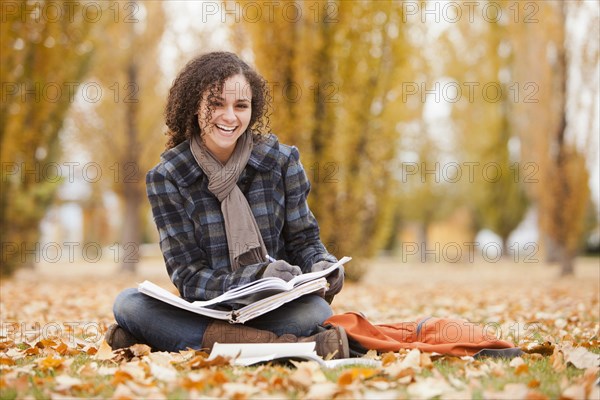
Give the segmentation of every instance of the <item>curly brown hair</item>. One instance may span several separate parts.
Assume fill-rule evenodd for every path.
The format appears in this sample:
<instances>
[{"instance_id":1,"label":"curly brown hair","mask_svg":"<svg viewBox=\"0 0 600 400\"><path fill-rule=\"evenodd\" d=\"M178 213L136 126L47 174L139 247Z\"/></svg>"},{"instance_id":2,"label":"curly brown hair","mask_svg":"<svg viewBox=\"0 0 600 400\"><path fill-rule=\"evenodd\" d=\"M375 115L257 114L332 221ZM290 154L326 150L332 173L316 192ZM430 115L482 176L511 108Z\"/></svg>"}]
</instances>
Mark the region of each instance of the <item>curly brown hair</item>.
<instances>
[{"instance_id":1,"label":"curly brown hair","mask_svg":"<svg viewBox=\"0 0 600 400\"><path fill-rule=\"evenodd\" d=\"M251 105L251 116L248 128L257 138L266 135L269 130L269 116L271 105L271 99L266 80L234 53L226 52L211 52L196 57L186 64L174 81L170 89L165 110L165 120L168 130L166 134L169 138L165 149L172 148L198 134L203 135L197 117L203 95L210 97L220 95L226 80L234 75L242 74L248 82L252 94ZM207 112L210 120L212 112L209 104Z\"/></svg>"}]
</instances>

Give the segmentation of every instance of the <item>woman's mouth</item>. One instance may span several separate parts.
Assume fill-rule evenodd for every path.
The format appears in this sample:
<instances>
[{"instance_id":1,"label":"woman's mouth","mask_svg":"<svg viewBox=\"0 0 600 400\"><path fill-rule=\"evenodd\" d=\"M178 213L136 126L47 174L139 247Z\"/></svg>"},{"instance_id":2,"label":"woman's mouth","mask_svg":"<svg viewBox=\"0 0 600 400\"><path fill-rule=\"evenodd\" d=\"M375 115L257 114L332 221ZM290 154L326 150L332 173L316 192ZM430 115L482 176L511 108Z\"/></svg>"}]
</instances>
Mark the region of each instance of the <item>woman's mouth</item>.
<instances>
[{"instance_id":1,"label":"woman's mouth","mask_svg":"<svg viewBox=\"0 0 600 400\"><path fill-rule=\"evenodd\" d=\"M215 124L216 127L223 133L227 135L229 135L233 133L236 130L237 126L228 126L219 124Z\"/></svg>"}]
</instances>

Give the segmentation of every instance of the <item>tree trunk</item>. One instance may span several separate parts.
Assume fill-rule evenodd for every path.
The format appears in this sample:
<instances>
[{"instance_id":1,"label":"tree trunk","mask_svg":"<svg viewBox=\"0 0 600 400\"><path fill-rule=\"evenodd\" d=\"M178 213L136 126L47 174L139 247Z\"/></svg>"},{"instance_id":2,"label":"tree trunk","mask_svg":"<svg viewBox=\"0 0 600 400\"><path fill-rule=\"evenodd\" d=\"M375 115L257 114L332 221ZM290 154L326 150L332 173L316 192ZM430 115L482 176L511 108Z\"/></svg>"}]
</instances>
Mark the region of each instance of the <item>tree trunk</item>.
<instances>
[{"instance_id":1,"label":"tree trunk","mask_svg":"<svg viewBox=\"0 0 600 400\"><path fill-rule=\"evenodd\" d=\"M121 257L121 272L135 273L137 265L139 261L139 247L141 236L141 228L140 207L141 199L139 179L139 145L137 142L138 135L137 128L138 100L132 95L126 104L126 132L127 138L126 161L121 167L124 172L122 176L124 188L124 196L123 239ZM128 85L132 91L137 91L138 85L138 67L133 57L127 69Z\"/></svg>"},{"instance_id":2,"label":"tree trunk","mask_svg":"<svg viewBox=\"0 0 600 400\"><path fill-rule=\"evenodd\" d=\"M575 272L574 267L574 262L575 256L570 252L568 250L565 246L561 246L560 253L560 263L561 267L560 276L563 277L569 276L573 276Z\"/></svg>"}]
</instances>

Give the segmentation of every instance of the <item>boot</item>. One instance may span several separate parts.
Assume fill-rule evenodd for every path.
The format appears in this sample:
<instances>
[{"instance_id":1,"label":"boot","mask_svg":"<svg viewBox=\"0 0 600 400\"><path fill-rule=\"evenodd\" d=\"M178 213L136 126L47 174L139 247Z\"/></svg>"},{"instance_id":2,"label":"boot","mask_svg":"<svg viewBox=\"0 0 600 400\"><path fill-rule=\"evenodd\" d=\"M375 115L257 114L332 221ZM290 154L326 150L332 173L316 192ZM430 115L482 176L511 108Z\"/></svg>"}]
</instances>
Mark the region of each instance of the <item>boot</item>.
<instances>
[{"instance_id":1,"label":"boot","mask_svg":"<svg viewBox=\"0 0 600 400\"><path fill-rule=\"evenodd\" d=\"M105 340L110 346L114 350L123 348L127 348L133 345L141 342L137 339L130 333L126 330L121 327L116 323L113 323L107 330L105 336Z\"/></svg>"},{"instance_id":2,"label":"boot","mask_svg":"<svg viewBox=\"0 0 600 400\"><path fill-rule=\"evenodd\" d=\"M315 350L318 355L325 358L332 354L332 359L349 358L349 348L347 336L343 327L329 327L331 328L320 327L320 332L314 335L307 337L298 337L292 334L286 334L279 336L269 331L261 330L240 324L232 324L222 321L214 321L209 324L204 333L202 341L202 347L211 350L215 342L224 343L279 343L316 342Z\"/></svg>"}]
</instances>

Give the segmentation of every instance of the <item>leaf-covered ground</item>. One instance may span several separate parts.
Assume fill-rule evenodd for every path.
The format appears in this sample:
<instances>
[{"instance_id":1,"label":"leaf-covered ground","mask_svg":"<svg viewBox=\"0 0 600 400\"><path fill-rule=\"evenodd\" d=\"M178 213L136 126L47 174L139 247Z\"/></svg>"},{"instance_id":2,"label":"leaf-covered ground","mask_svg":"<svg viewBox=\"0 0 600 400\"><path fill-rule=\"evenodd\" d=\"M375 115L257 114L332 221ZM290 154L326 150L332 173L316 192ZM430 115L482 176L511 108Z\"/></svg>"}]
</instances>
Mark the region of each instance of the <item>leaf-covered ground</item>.
<instances>
[{"instance_id":1,"label":"leaf-covered ground","mask_svg":"<svg viewBox=\"0 0 600 400\"><path fill-rule=\"evenodd\" d=\"M192 351L176 353L150 353L143 344L113 354L103 341L104 330L112 321L111 302L119 291L146 278L165 286L170 285L158 261L145 262L137 276L119 276L111 273L113 266L97 264L42 265L33 271L20 271L16 277L0 283L0 398L69 398L76 397L123 398L311 398L365 398L382 399L411 398L600 399L600 388L598 384L600 264L598 259L581 260L575 277L559 279L557 268L540 264L486 263L455 265L407 265L389 258L370 263L368 275L361 284L347 284L333 305L336 312L361 311L374 323L408 321L427 315L463 318L495 327L498 336L514 342L529 353L513 360L442 357L416 351L367 355L382 360L381 368L353 366L332 370L321 370L315 363L299 363L295 369L282 366L233 367L222 361L208 362L204 353Z\"/></svg>"}]
</instances>

